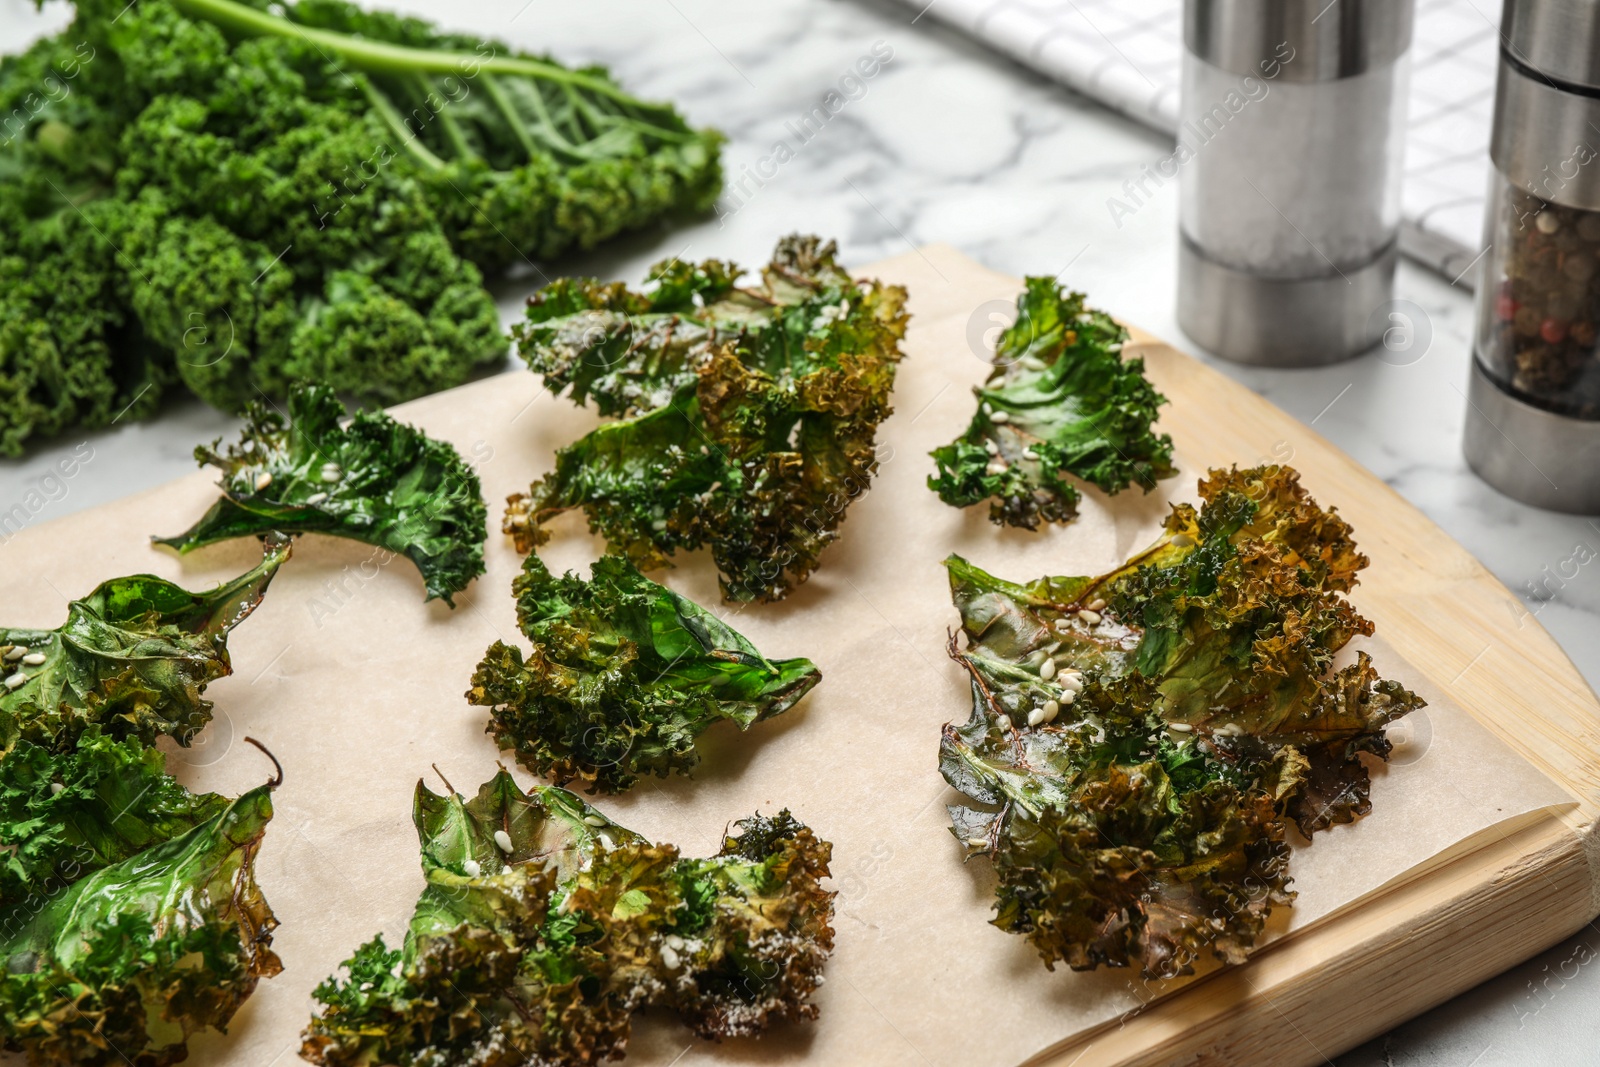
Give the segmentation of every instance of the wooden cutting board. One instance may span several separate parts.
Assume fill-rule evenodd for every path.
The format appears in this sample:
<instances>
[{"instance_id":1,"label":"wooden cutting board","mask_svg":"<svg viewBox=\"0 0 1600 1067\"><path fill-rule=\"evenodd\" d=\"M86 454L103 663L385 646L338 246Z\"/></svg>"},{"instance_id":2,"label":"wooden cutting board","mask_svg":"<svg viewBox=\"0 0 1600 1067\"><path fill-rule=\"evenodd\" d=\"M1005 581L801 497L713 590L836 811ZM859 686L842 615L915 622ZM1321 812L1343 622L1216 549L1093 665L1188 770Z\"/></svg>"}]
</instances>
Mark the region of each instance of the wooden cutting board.
<instances>
[{"instance_id":1,"label":"wooden cutting board","mask_svg":"<svg viewBox=\"0 0 1600 1067\"><path fill-rule=\"evenodd\" d=\"M1089 494L1077 523L1033 534L990 527L982 507L956 513L926 491L927 449L958 434L972 409L968 388L983 378L982 333L1021 285L936 246L859 271L909 288L913 318L877 482L851 511L815 577L783 604L737 608L730 620L770 656L812 655L825 679L796 709L743 735L719 727L706 735L701 772L598 801L618 821L694 855L712 852L728 820L787 805L835 845L838 943L814 1025L781 1028L760 1042L697 1043L668 1019L641 1017L626 1064L1014 1064L1317 1064L1564 938L1600 911L1594 826L1600 802L1600 705L1569 660L1510 592L1440 530L1369 472L1252 392L1143 333L1132 344L1171 403L1160 423L1175 438L1180 474L1147 496ZM1477 735L1495 751L1445 784L1438 759L1390 769L1375 785L1375 813L1297 856L1302 915L1323 900L1310 925L1286 927L1247 964L1147 992L1126 1012L1127 973L1046 973L1023 941L986 925L993 888L980 861L963 868L946 830L936 760L940 724L967 715L966 681L944 655L944 633L955 621L939 560L953 550L1006 577L1103 571L1150 539L1170 499L1193 499L1195 478L1209 466L1288 461L1321 503L1339 507L1372 563L1352 599L1378 626L1380 671L1411 674L1433 694L1436 728ZM484 576L450 608L423 604L420 579L404 560L385 564L362 544L303 537L260 608L231 638L236 674L209 689L219 714L194 750L173 753L168 766L193 788L238 792L265 777L264 760L241 740L247 733L269 744L287 773L257 868L282 925L274 942L287 970L259 987L229 1030L192 1041L192 1064L292 1065L313 987L375 931L397 943L420 888L410 791L434 762L464 792L492 776L499 754L461 694L483 648L497 637L517 642L509 586L520 557L493 531ZM0 575L8 625L58 625L65 602L109 575L151 571L198 588L242 571L257 553L250 541L218 545L183 559L150 548L147 535L180 531L215 498L208 471L22 533L7 545ZM402 406L397 415L453 442L480 471L496 528L504 498L550 468L554 449L595 425L595 416L542 392L533 375L515 372ZM1529 781L1540 802L1458 840L1426 833L1450 814L1427 797ZM1330 906L1325 882L1400 839L1413 853L1349 905ZM601 547L568 515L543 553L553 567L584 567ZM702 553L657 577L704 604L716 604L715 573ZM1106 1022L1069 1026L1089 1003Z\"/></svg>"}]
</instances>

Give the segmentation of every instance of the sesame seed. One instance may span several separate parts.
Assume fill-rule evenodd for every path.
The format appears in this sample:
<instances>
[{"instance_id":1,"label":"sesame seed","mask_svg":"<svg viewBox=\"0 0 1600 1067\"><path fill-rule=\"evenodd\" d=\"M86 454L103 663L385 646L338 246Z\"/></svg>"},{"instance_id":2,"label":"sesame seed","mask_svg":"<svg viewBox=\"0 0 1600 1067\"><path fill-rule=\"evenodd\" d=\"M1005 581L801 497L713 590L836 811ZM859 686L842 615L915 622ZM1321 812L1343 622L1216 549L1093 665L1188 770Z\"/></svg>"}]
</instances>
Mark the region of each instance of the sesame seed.
<instances>
[{"instance_id":1,"label":"sesame seed","mask_svg":"<svg viewBox=\"0 0 1600 1067\"><path fill-rule=\"evenodd\" d=\"M22 658L28 651L28 646L22 645L15 645L8 649L4 655L4 660L13 662Z\"/></svg>"},{"instance_id":2,"label":"sesame seed","mask_svg":"<svg viewBox=\"0 0 1600 1067\"><path fill-rule=\"evenodd\" d=\"M1057 682L1064 688L1076 692L1081 691L1084 686L1082 675L1063 671L1057 676Z\"/></svg>"},{"instance_id":3,"label":"sesame seed","mask_svg":"<svg viewBox=\"0 0 1600 1067\"><path fill-rule=\"evenodd\" d=\"M42 653L30 653L22 658L21 663L28 666L39 666L44 664L46 660L46 655Z\"/></svg>"},{"instance_id":4,"label":"sesame seed","mask_svg":"<svg viewBox=\"0 0 1600 1067\"><path fill-rule=\"evenodd\" d=\"M327 500L329 495L325 492L318 492L307 498L305 502L306 506L315 506Z\"/></svg>"},{"instance_id":5,"label":"sesame seed","mask_svg":"<svg viewBox=\"0 0 1600 1067\"><path fill-rule=\"evenodd\" d=\"M1047 657L1039 666L1038 671L1039 677L1043 680L1051 680L1057 673L1057 668L1054 660Z\"/></svg>"},{"instance_id":6,"label":"sesame seed","mask_svg":"<svg viewBox=\"0 0 1600 1067\"><path fill-rule=\"evenodd\" d=\"M664 944L660 950L660 956L663 966L670 971L676 971L679 967L681 962L678 953L670 946Z\"/></svg>"},{"instance_id":7,"label":"sesame seed","mask_svg":"<svg viewBox=\"0 0 1600 1067\"><path fill-rule=\"evenodd\" d=\"M1080 621L1092 626L1101 622L1102 616L1096 611L1086 609L1078 611L1077 615Z\"/></svg>"},{"instance_id":8,"label":"sesame seed","mask_svg":"<svg viewBox=\"0 0 1600 1067\"><path fill-rule=\"evenodd\" d=\"M664 940L665 944L676 950L682 950L685 946L685 941L681 936L674 934L670 934Z\"/></svg>"},{"instance_id":9,"label":"sesame seed","mask_svg":"<svg viewBox=\"0 0 1600 1067\"><path fill-rule=\"evenodd\" d=\"M4 684L7 690L14 690L26 683L28 677L19 670L5 679Z\"/></svg>"},{"instance_id":10,"label":"sesame seed","mask_svg":"<svg viewBox=\"0 0 1600 1067\"><path fill-rule=\"evenodd\" d=\"M1076 698L1077 694L1075 690L1069 689L1063 689L1058 699L1062 706L1066 706L1072 704Z\"/></svg>"},{"instance_id":11,"label":"sesame seed","mask_svg":"<svg viewBox=\"0 0 1600 1067\"><path fill-rule=\"evenodd\" d=\"M584 817L584 823L592 827L602 827L608 824L605 819L597 815L589 815Z\"/></svg>"},{"instance_id":12,"label":"sesame seed","mask_svg":"<svg viewBox=\"0 0 1600 1067\"><path fill-rule=\"evenodd\" d=\"M1042 707L1030 711L1027 718L1027 722L1030 727L1036 727L1045 721L1045 715Z\"/></svg>"},{"instance_id":13,"label":"sesame seed","mask_svg":"<svg viewBox=\"0 0 1600 1067\"><path fill-rule=\"evenodd\" d=\"M1008 715L1002 713L997 718L997 726L1002 731L1009 731L1013 729L1012 721Z\"/></svg>"},{"instance_id":14,"label":"sesame seed","mask_svg":"<svg viewBox=\"0 0 1600 1067\"><path fill-rule=\"evenodd\" d=\"M326 464L321 468L320 475L322 481L326 483L334 483L339 481L342 477L342 468L337 464L331 462Z\"/></svg>"},{"instance_id":15,"label":"sesame seed","mask_svg":"<svg viewBox=\"0 0 1600 1067\"><path fill-rule=\"evenodd\" d=\"M651 529L658 532L666 530L668 524L665 519L656 519L651 522Z\"/></svg>"},{"instance_id":16,"label":"sesame seed","mask_svg":"<svg viewBox=\"0 0 1600 1067\"><path fill-rule=\"evenodd\" d=\"M498 848L505 853L510 853L513 847L511 839L508 833L503 829L499 829L494 832L493 838Z\"/></svg>"},{"instance_id":17,"label":"sesame seed","mask_svg":"<svg viewBox=\"0 0 1600 1067\"><path fill-rule=\"evenodd\" d=\"M253 439L245 441L242 447L242 451L246 453L252 453L256 450L257 444Z\"/></svg>"},{"instance_id":18,"label":"sesame seed","mask_svg":"<svg viewBox=\"0 0 1600 1067\"><path fill-rule=\"evenodd\" d=\"M1175 547L1182 548L1189 547L1195 544L1194 539L1186 534L1181 533L1175 535L1171 538L1169 543Z\"/></svg>"},{"instance_id":19,"label":"sesame seed","mask_svg":"<svg viewBox=\"0 0 1600 1067\"><path fill-rule=\"evenodd\" d=\"M52 795L58 795L65 790L64 784L59 782L51 782L50 787Z\"/></svg>"},{"instance_id":20,"label":"sesame seed","mask_svg":"<svg viewBox=\"0 0 1600 1067\"><path fill-rule=\"evenodd\" d=\"M272 483L272 476L270 472L263 472L256 476L254 483L255 490L260 491L265 489Z\"/></svg>"},{"instance_id":21,"label":"sesame seed","mask_svg":"<svg viewBox=\"0 0 1600 1067\"><path fill-rule=\"evenodd\" d=\"M1009 422L1009 414L1004 411L994 411L991 415L991 422L998 424L1004 424Z\"/></svg>"},{"instance_id":22,"label":"sesame seed","mask_svg":"<svg viewBox=\"0 0 1600 1067\"><path fill-rule=\"evenodd\" d=\"M1167 723L1168 729L1181 733L1191 733L1193 728L1190 724L1178 722Z\"/></svg>"},{"instance_id":23,"label":"sesame seed","mask_svg":"<svg viewBox=\"0 0 1600 1067\"><path fill-rule=\"evenodd\" d=\"M1037 460L1039 457L1036 451L1031 448L1025 448L1022 453L1022 457L1024 460L1033 461Z\"/></svg>"},{"instance_id":24,"label":"sesame seed","mask_svg":"<svg viewBox=\"0 0 1600 1067\"><path fill-rule=\"evenodd\" d=\"M479 877L481 873L481 865L474 859L469 858L463 861L463 869L468 876L474 878Z\"/></svg>"},{"instance_id":25,"label":"sesame seed","mask_svg":"<svg viewBox=\"0 0 1600 1067\"><path fill-rule=\"evenodd\" d=\"M1060 705L1058 701L1054 700L1047 700L1040 709L1042 716L1042 721L1047 723L1055 720L1059 713L1060 709Z\"/></svg>"},{"instance_id":26,"label":"sesame seed","mask_svg":"<svg viewBox=\"0 0 1600 1067\"><path fill-rule=\"evenodd\" d=\"M1005 462L998 461L993 461L986 465L985 472L987 475L994 476L1004 474L1008 468Z\"/></svg>"},{"instance_id":27,"label":"sesame seed","mask_svg":"<svg viewBox=\"0 0 1600 1067\"><path fill-rule=\"evenodd\" d=\"M999 450L998 445L992 440L986 440L984 444L985 449L989 455L993 456L998 454Z\"/></svg>"},{"instance_id":28,"label":"sesame seed","mask_svg":"<svg viewBox=\"0 0 1600 1067\"><path fill-rule=\"evenodd\" d=\"M1107 601L1103 598L1097 598L1086 605L1089 609L1098 612L1103 611L1107 605Z\"/></svg>"},{"instance_id":29,"label":"sesame seed","mask_svg":"<svg viewBox=\"0 0 1600 1067\"><path fill-rule=\"evenodd\" d=\"M982 837L971 837L966 839L966 843L972 848L985 849L989 847L989 843L987 839Z\"/></svg>"}]
</instances>

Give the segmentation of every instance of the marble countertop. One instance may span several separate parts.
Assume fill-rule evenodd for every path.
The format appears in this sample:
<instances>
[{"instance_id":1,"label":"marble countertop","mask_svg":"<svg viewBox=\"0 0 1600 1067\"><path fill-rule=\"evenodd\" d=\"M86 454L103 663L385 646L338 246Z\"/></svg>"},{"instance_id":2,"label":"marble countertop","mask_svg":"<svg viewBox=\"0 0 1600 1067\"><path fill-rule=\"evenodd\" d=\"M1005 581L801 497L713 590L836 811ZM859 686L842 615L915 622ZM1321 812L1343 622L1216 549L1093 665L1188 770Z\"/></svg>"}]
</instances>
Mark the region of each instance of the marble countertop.
<instances>
[{"instance_id":1,"label":"marble countertop","mask_svg":"<svg viewBox=\"0 0 1600 1067\"><path fill-rule=\"evenodd\" d=\"M1110 311L1190 350L1309 424L1387 481L1483 561L1558 639L1592 683L1600 681L1600 578L1569 560L1600 558L1600 522L1531 510L1496 493L1470 474L1461 455L1471 318L1470 293L1408 263L1400 268L1397 296L1414 304L1419 342L1402 357L1371 357L1314 371L1267 371L1218 363L1186 342L1175 321L1177 195L1169 181L1118 225L1105 206L1129 178L1171 151L1161 138L1093 103L1065 91L890 0L775 0L738 7L701 0L601 0L577 6L489 0L467 5L410 0L392 4L462 31L500 37L574 61L606 63L632 90L681 102L693 121L725 130L730 190L716 216L695 225L649 230L561 266L563 271L636 279L652 261L674 255L763 262L776 235L798 230L837 236L845 262L863 263L933 242L946 242L993 268L1015 274L1057 274ZM1348 1067L1486 1067L1527 1063L1600 1064L1600 967L1600 932L1593 928L1337 1060ZM38 524L166 481L193 470L192 445L230 431L235 421L192 401L173 403L159 420L62 440L0 465L0 513L25 500L42 501L29 520ZM873 50L891 56L825 124L803 125L806 114ZM60 4L35 15L30 0L0 0L0 39L10 43L64 22ZM540 279L532 275L496 285L508 322ZM58 459L86 446L93 454L68 481L49 477Z\"/></svg>"}]
</instances>

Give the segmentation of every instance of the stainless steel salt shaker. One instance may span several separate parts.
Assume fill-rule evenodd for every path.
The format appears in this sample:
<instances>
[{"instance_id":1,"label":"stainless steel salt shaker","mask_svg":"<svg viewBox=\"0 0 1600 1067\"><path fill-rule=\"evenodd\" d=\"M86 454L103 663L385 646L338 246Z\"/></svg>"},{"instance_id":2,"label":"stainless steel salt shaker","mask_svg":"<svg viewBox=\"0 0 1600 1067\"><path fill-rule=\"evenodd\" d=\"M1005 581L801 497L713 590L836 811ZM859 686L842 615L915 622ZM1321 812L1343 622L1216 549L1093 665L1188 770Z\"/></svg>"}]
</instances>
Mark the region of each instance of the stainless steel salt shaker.
<instances>
[{"instance_id":1,"label":"stainless steel salt shaker","mask_svg":"<svg viewBox=\"0 0 1600 1067\"><path fill-rule=\"evenodd\" d=\"M1349 358L1374 346L1389 323L1384 306L1390 301L1397 253L1406 74L1412 27L1412 0L1186 0L1184 70L1176 168L1181 174L1178 321L1191 340L1222 357L1245 363L1279 366L1319 365Z\"/></svg>"},{"instance_id":2,"label":"stainless steel salt shaker","mask_svg":"<svg viewBox=\"0 0 1600 1067\"><path fill-rule=\"evenodd\" d=\"M1504 7L1491 156L1494 166L1485 225L1485 252L1476 289L1476 328L1466 416L1465 451L1469 463L1490 485L1523 502L1566 512L1600 514L1600 215L1600 6L1590 0L1508 0Z\"/></svg>"}]
</instances>

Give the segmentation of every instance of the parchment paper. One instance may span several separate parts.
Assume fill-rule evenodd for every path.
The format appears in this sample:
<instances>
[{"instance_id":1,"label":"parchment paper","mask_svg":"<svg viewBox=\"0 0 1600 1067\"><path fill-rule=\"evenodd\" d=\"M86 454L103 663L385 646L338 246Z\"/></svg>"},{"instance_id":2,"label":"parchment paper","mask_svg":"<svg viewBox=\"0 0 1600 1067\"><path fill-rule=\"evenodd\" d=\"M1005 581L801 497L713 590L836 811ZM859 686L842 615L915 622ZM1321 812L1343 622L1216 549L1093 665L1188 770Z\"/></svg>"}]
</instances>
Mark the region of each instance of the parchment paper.
<instances>
[{"instance_id":1,"label":"parchment paper","mask_svg":"<svg viewBox=\"0 0 1600 1067\"><path fill-rule=\"evenodd\" d=\"M935 768L940 724L967 716L968 687L943 650L947 628L957 625L940 561L953 550L1006 577L1100 572L1151 540L1169 499L1194 497L1195 477L1209 463L1250 462L1252 457L1204 455L1195 441L1177 441L1181 474L1149 495L1089 496L1076 524L1035 534L991 527L982 508L950 510L925 488L929 449L958 434L972 411L969 389L988 371L968 340L982 337L987 300L1011 301L1017 284L939 248L863 270L910 287L913 321L877 484L856 503L817 575L783 604L734 609L733 623L771 657L807 655L819 663L824 681L798 708L745 734L721 725L704 739L705 764L696 779L648 783L602 806L624 824L693 855L713 852L727 821L786 806L833 843L838 937L816 1024L783 1028L763 1040L705 1044L668 1019L640 1019L628 1064L673 1063L1010 1064L1162 993L1124 972L1046 972L1024 940L989 927L993 882L984 861L964 866L946 827L948 792ZM465 793L492 775L500 755L484 732L486 713L462 700L472 668L495 637L520 643L508 587L520 560L497 531L490 535L488 574L450 608L425 604L415 568L357 543L302 537L260 609L231 638L236 674L211 686L218 717L194 749L174 752L168 763L190 787L238 793L268 777L268 763L241 738L256 736L283 761L286 777L258 863L259 879L282 924L274 940L286 972L260 986L227 1035L193 1041L193 1064L294 1064L314 985L380 929L396 944L422 885L410 812L413 787L434 763ZM1378 668L1425 690L1432 704L1373 785L1374 815L1299 849L1292 866L1300 898L1273 936L1284 936L1389 883L1466 837L1569 798L1379 644ZM254 540L214 546L183 560L148 545L147 536L181 531L215 498L210 472L22 533L0 554L7 624L58 626L66 602L110 575L150 571L199 588L239 573L259 557ZM453 442L479 465L496 530L504 497L551 467L553 450L596 424L594 416L544 394L534 375L514 372L405 406L398 414ZM600 549L577 516L564 517L544 554L553 567L585 568ZM706 605L719 603L714 571L703 554L683 559L663 580Z\"/></svg>"}]
</instances>

